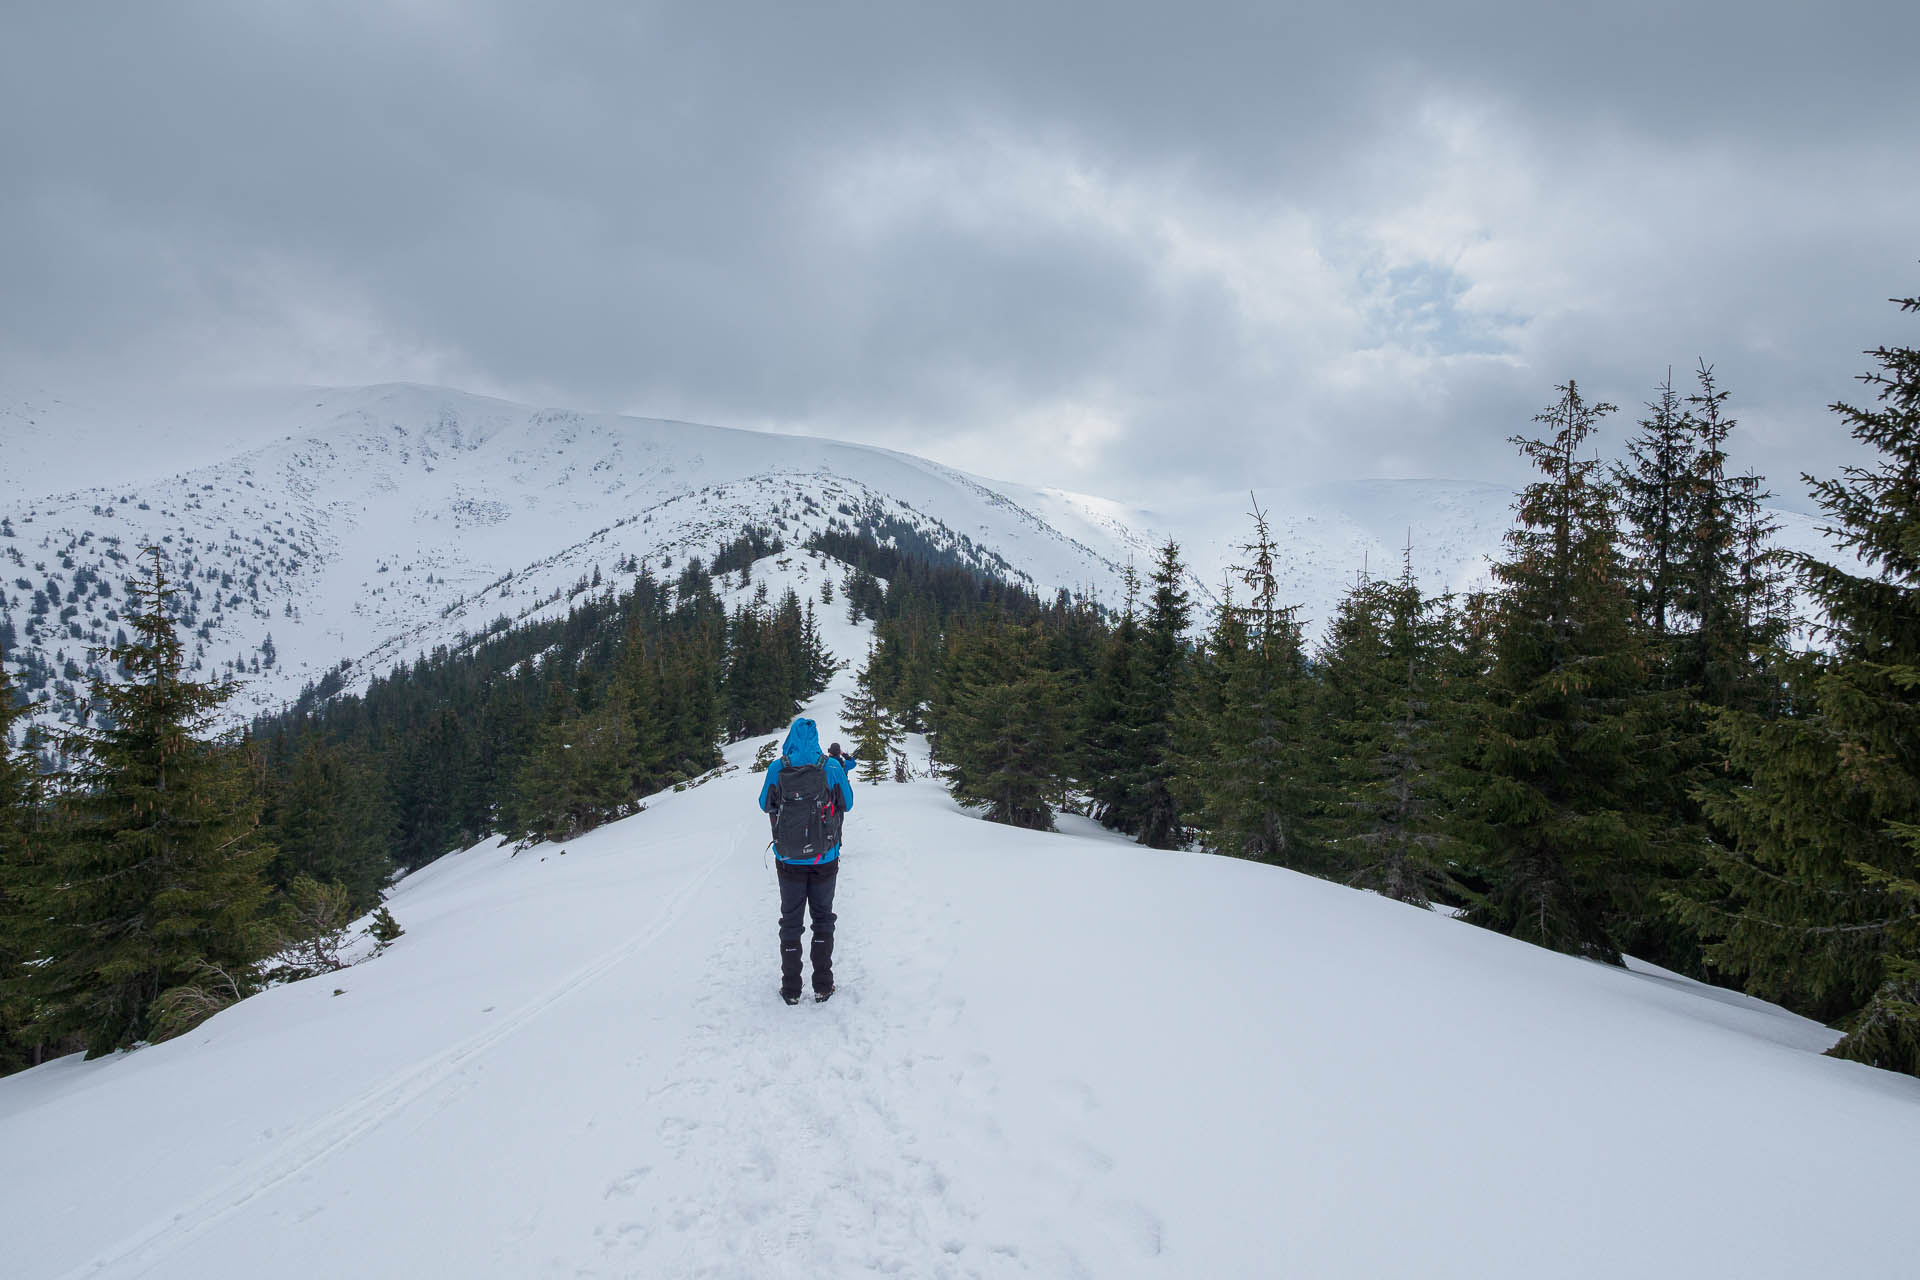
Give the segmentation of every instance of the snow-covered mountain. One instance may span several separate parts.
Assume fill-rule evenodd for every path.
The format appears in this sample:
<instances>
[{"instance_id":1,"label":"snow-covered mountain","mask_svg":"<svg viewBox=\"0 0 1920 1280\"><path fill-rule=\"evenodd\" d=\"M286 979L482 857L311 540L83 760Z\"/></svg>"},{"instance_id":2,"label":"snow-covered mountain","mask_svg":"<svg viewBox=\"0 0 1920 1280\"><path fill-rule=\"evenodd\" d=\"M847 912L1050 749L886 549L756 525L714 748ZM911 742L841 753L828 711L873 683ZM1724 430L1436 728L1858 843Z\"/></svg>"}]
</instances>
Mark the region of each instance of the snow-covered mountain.
<instances>
[{"instance_id":1,"label":"snow-covered mountain","mask_svg":"<svg viewBox=\"0 0 1920 1280\"><path fill-rule=\"evenodd\" d=\"M1920 1082L1820 1056L1835 1033L1777 1008L1651 969L1620 970L1551 953L1433 914L1268 866L1136 847L1069 818L1059 835L990 826L962 812L935 781L857 787L838 894L837 996L828 1004L785 1007L777 995L776 898L748 740L697 785L648 798L646 811L562 846L475 846L401 881L389 903L407 933L378 959L246 999L180 1039L87 1063L74 1056L0 1080L0 1231L9 1277L850 1277L1527 1277L1908 1275L1911 1190L1920 1179ZM841 738L846 672L807 710ZM755 579L807 589L821 565L756 565ZM837 617L833 642L860 645L859 630Z\"/></svg>"},{"instance_id":2,"label":"snow-covered mountain","mask_svg":"<svg viewBox=\"0 0 1920 1280\"><path fill-rule=\"evenodd\" d=\"M1149 568L1155 547L1170 536L1182 542L1201 604L1218 588L1249 530L1247 493L1176 509L1148 510L1044 486L1045 477L990 481L902 453L805 437L533 408L445 389L396 385L344 390L261 392L132 410L91 407L40 395L0 403L0 637L7 661L52 715L86 672L90 649L113 639L140 545L160 545L184 592L192 658L202 672L241 675L237 717L277 707L330 674L349 689L419 654L549 610L646 562L659 572L711 551L750 522L769 525L791 545L836 521L913 534L979 567L1048 592L1061 587L1118 603L1125 564ZM1323 620L1360 571L1395 572L1408 545L1423 582L1435 589L1477 585L1509 522L1510 492L1497 486L1453 481L1359 481L1305 491L1253 482L1283 548L1284 589L1309 621ZM1807 542L1809 521L1788 514L1793 540Z\"/></svg>"},{"instance_id":3,"label":"snow-covered mountain","mask_svg":"<svg viewBox=\"0 0 1920 1280\"><path fill-rule=\"evenodd\" d=\"M71 681L90 646L110 638L140 544L160 544L183 588L195 662L250 677L240 710L275 706L345 661L349 683L507 618L565 606L570 591L648 560L657 570L712 550L748 522L768 524L792 543L838 519L898 520L976 564L1019 581L1100 588L1116 571L1107 556L971 478L904 455L814 440L657 421L534 410L464 394L413 387L318 393L250 433L276 439L225 459L162 477L32 496L15 491L0 499L0 593L20 635L16 663L43 665ZM62 436L56 413L43 409L6 427L44 441ZM210 433L231 440L247 434L228 425ZM74 456L71 475L87 475L85 456Z\"/></svg>"}]
</instances>

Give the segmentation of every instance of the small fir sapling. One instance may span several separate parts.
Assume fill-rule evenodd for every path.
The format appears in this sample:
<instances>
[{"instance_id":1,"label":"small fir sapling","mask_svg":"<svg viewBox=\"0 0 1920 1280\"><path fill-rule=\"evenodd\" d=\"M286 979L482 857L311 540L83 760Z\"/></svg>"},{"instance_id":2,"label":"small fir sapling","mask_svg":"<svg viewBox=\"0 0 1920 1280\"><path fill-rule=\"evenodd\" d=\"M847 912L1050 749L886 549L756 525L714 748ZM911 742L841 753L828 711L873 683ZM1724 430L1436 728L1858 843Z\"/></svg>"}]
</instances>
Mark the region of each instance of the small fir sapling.
<instances>
[{"instance_id":1,"label":"small fir sapling","mask_svg":"<svg viewBox=\"0 0 1920 1280\"><path fill-rule=\"evenodd\" d=\"M382 904L373 911L371 922L366 926L365 933L376 942L376 953L383 950L404 934L405 930L396 920L386 905Z\"/></svg>"}]
</instances>

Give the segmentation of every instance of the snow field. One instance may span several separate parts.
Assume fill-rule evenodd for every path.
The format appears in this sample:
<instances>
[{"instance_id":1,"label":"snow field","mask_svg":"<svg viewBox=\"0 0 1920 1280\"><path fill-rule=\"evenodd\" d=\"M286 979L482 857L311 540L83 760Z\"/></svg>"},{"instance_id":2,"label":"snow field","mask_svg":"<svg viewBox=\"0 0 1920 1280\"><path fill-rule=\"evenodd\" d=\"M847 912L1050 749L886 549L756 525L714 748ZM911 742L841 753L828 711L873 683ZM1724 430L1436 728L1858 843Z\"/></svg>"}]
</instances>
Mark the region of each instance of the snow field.
<instances>
[{"instance_id":1,"label":"snow field","mask_svg":"<svg viewBox=\"0 0 1920 1280\"><path fill-rule=\"evenodd\" d=\"M1905 1273L1911 1248L1900 1232L1920 1167L1920 1082L1818 1057L1833 1033L1771 1007L1655 973L1628 973L1543 952L1444 918L1268 867L1138 849L1071 818L1063 835L1018 832L973 820L930 781L858 787L838 896L837 996L787 1008L775 994L777 896L750 762L762 739L729 748L730 771L562 848L477 846L408 877L390 903L408 934L374 962L255 997L180 1040L92 1063L65 1060L0 1081L0 1228L19 1277L486 1276L1784 1276ZM836 736L846 673L810 710Z\"/></svg>"}]
</instances>

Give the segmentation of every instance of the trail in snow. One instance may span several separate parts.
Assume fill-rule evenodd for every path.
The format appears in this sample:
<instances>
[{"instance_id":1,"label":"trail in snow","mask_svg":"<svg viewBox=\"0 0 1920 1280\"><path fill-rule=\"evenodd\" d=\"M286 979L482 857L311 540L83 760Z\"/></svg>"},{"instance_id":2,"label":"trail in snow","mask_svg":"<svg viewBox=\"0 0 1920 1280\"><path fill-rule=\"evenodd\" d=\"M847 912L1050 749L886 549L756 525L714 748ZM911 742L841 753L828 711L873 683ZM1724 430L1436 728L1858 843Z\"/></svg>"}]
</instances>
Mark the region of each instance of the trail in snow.
<instances>
[{"instance_id":1,"label":"trail in snow","mask_svg":"<svg viewBox=\"0 0 1920 1280\"><path fill-rule=\"evenodd\" d=\"M939 1022L951 1022L954 1010L937 992L941 956L912 949L929 939L928 918L874 920L873 905L914 901L894 896L905 877L900 848L870 845L849 853L837 906L842 937L838 993L830 1005L785 1007L774 994L777 969L772 912L737 913L703 957L711 980L694 1001L692 1030L665 1076L655 1133L666 1154L663 1169L632 1172L658 1185L658 1198L630 1205L595 1227L611 1274L748 1275L886 1273L956 1276L980 1273L958 1265L972 1226L937 1152L924 1149L903 1100L937 1093L942 1062L916 1048ZM771 881L772 872L756 862L734 867L736 896L772 902L755 878ZM630 1183L610 1184L610 1203L617 1199ZM907 982L873 980L888 973Z\"/></svg>"},{"instance_id":2,"label":"trail in snow","mask_svg":"<svg viewBox=\"0 0 1920 1280\"><path fill-rule=\"evenodd\" d=\"M1083 1078L1048 1085L1070 1130L1039 1139L1008 1132L999 1108L1002 1075L967 1021L965 918L903 832L872 826L855 807L840 892L839 991L831 1004L785 1007L776 996L775 883L752 812L711 859L689 870L650 926L533 999L490 1029L377 1084L316 1120L277 1135L269 1150L62 1275L96 1277L320 1274L316 1258L340 1255L343 1241L373 1241L375 1274L794 1276L880 1274L949 1277L1130 1274L1126 1262L1154 1256L1161 1228L1154 1212L1102 1193L1101 1177L1115 1165L1097 1133L1098 1090ZM1046 1217L1085 1201L1104 1224L1091 1242L1056 1239ZM407 1187L400 1200L372 1189Z\"/></svg>"},{"instance_id":3,"label":"trail in snow","mask_svg":"<svg viewBox=\"0 0 1920 1280\"><path fill-rule=\"evenodd\" d=\"M843 874L841 991L830 1005L789 1008L777 1000L772 871L762 863L757 817L662 910L660 923L484 1034L277 1143L274 1151L118 1247L71 1271L70 1276L298 1275L324 1239L383 1240L390 1275L439 1268L487 1274L740 1276L902 1274L948 1277L1117 1274L1110 1263L1032 1237L1022 1214L1008 1213L979 1172L1023 1157L993 1111L999 1081L991 1055L968 1045L964 1000L948 986L957 941L915 879L907 850L852 823L849 869ZM494 1199L504 1214L461 1233L442 1208L406 1230L419 1211L355 1196L430 1152L515 1141L496 1121L518 1110L550 1141L521 1146L511 1169L485 1158L475 1185L441 1189L451 1206ZM1089 1133L1060 1146L1055 1158L1071 1199L1113 1164ZM603 1026L603 1019L672 974L673 991L654 990L656 1014ZM1116 1234L1155 1235L1149 1211L1118 1209ZM552 1088L550 1075L575 1067L600 1083L591 1092ZM1072 1082L1068 1103L1091 1116L1093 1086ZM555 1228L570 1247L553 1251Z\"/></svg>"}]
</instances>

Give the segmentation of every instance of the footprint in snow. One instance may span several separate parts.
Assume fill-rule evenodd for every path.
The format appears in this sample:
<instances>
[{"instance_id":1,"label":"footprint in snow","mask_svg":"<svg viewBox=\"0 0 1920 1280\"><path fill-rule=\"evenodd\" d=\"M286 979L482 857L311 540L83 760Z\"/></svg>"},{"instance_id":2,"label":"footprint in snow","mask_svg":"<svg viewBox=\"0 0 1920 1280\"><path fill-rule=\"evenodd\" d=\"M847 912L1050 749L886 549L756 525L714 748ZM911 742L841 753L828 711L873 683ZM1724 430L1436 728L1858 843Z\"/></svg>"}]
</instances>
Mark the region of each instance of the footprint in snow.
<instances>
[{"instance_id":1,"label":"footprint in snow","mask_svg":"<svg viewBox=\"0 0 1920 1280\"><path fill-rule=\"evenodd\" d=\"M649 1166L641 1166L626 1173L609 1184L602 1199L611 1199L615 1197L629 1197L636 1193L639 1185L651 1171Z\"/></svg>"}]
</instances>

